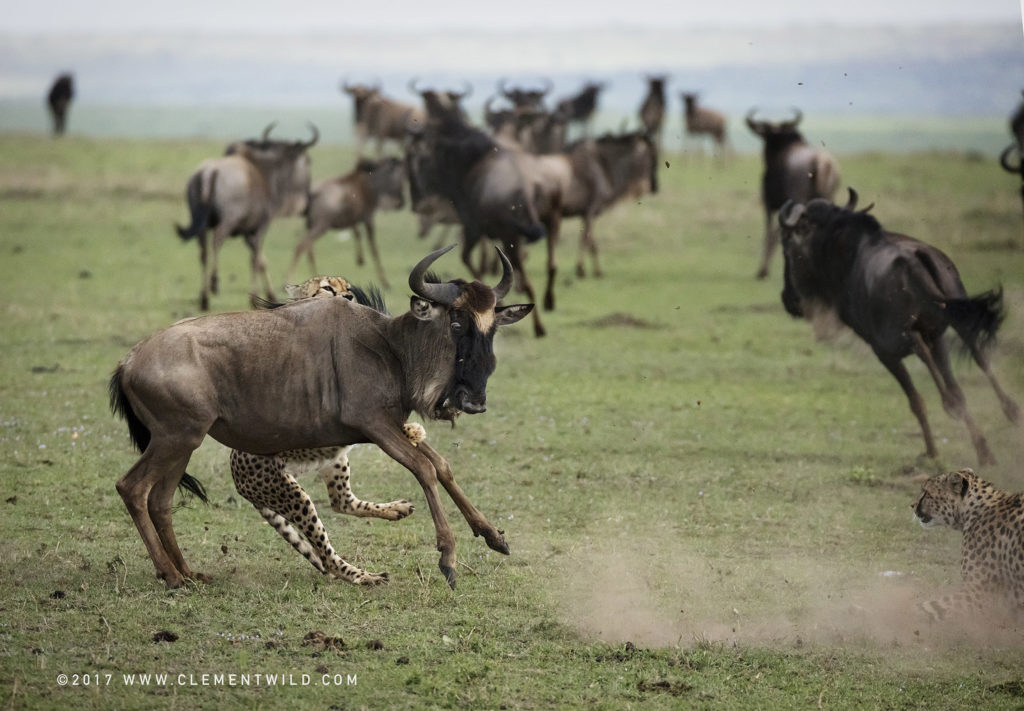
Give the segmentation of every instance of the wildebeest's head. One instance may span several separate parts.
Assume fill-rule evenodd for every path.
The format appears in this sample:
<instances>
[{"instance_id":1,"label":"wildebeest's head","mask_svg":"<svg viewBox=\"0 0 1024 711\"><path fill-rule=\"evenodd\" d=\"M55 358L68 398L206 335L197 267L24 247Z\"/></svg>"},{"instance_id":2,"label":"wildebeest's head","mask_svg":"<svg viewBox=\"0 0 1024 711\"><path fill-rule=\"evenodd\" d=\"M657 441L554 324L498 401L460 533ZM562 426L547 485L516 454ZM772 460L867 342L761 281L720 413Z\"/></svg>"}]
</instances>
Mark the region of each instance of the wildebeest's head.
<instances>
[{"instance_id":1,"label":"wildebeest's head","mask_svg":"<svg viewBox=\"0 0 1024 711\"><path fill-rule=\"evenodd\" d=\"M269 138L276 123L272 122L266 126L260 138L234 142L228 145L224 155L240 155L258 166L271 182L270 191L279 198L280 204L277 215L286 216L300 214L305 210L308 197L311 175L311 162L307 151L319 140L319 131L314 124L308 123L313 138L307 141L289 141Z\"/></svg>"},{"instance_id":2,"label":"wildebeest's head","mask_svg":"<svg viewBox=\"0 0 1024 711\"><path fill-rule=\"evenodd\" d=\"M519 87L508 87L504 78L499 80L498 89L503 96L513 103L517 110L543 110L543 100L553 87L551 80L545 79L543 88L536 89L532 88L526 89Z\"/></svg>"},{"instance_id":3,"label":"wildebeest's head","mask_svg":"<svg viewBox=\"0 0 1024 711\"><path fill-rule=\"evenodd\" d=\"M354 111L353 115L355 123L360 123L364 118L366 106L371 99L380 95L381 88L378 84L373 86L358 84L350 84L345 80L341 85L341 91L349 95L353 98L354 106Z\"/></svg>"},{"instance_id":4,"label":"wildebeest's head","mask_svg":"<svg viewBox=\"0 0 1024 711\"><path fill-rule=\"evenodd\" d=\"M410 312L415 318L438 325L446 334L438 336L454 345L455 357L454 374L447 391L435 407L434 416L440 419L452 419L460 411L470 414L483 413L486 409L486 383L497 365L493 350L493 339L498 327L518 322L532 310L533 304L502 306L497 305L510 289L513 277L512 265L503 253L498 250L503 267L503 274L498 284L493 288L476 281L469 282L459 279L440 283L428 277L427 273L432 263L456 245L452 245L428 255L414 268L409 277L409 285L414 294L410 302Z\"/></svg>"},{"instance_id":5,"label":"wildebeest's head","mask_svg":"<svg viewBox=\"0 0 1024 711\"><path fill-rule=\"evenodd\" d=\"M748 128L762 139L769 146L779 143L786 143L796 140L804 140L798 129L803 116L801 111L797 108L793 109L794 117L788 121L772 122L761 120L755 120L757 108L752 108L748 113L745 119Z\"/></svg>"}]
</instances>

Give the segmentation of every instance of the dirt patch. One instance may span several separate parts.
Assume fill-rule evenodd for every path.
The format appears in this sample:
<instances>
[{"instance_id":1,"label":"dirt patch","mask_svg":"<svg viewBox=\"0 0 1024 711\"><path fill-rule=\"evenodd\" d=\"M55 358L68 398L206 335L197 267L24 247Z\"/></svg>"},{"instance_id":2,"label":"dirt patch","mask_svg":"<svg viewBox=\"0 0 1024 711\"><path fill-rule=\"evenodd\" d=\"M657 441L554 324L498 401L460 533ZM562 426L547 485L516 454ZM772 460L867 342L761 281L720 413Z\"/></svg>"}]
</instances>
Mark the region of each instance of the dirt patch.
<instances>
[{"instance_id":1,"label":"dirt patch","mask_svg":"<svg viewBox=\"0 0 1024 711\"><path fill-rule=\"evenodd\" d=\"M595 328L629 328L652 329L662 328L662 326L653 323L626 313L616 312L593 320L583 324Z\"/></svg>"}]
</instances>

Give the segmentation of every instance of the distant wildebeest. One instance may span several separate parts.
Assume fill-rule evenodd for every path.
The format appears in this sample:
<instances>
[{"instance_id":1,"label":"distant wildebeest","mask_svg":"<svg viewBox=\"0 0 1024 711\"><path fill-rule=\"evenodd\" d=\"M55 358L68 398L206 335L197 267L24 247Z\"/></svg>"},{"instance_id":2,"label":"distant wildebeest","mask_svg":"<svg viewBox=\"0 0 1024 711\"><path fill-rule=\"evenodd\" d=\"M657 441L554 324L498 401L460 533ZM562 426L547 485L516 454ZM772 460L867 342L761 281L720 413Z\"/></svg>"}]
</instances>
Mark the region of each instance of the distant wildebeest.
<instances>
[{"instance_id":1,"label":"distant wildebeest","mask_svg":"<svg viewBox=\"0 0 1024 711\"><path fill-rule=\"evenodd\" d=\"M534 291L523 265L525 244L547 237L548 230L539 217L536 185L523 167L525 153L519 149L503 146L483 132L467 124L442 104L428 91L424 96L429 119L423 131L410 129L407 160L411 201L414 206L426 195L439 195L450 203L458 216L463 229L462 261L474 275L480 275L471 262L472 251L484 236L503 244L515 271L518 285L535 302ZM534 334L541 337L545 332L536 308L534 314Z\"/></svg>"},{"instance_id":2,"label":"distant wildebeest","mask_svg":"<svg viewBox=\"0 0 1024 711\"><path fill-rule=\"evenodd\" d=\"M276 309L220 314L182 320L138 343L118 364L109 383L112 410L127 420L130 437L142 455L116 484L161 579L172 589L190 579L209 580L185 564L171 521L173 493L179 485L205 498L203 486L185 471L192 453L208 435L232 449L259 455L371 442L412 472L422 487L435 526L440 571L454 588L456 575L455 541L436 490L440 481L476 535L483 536L489 548L508 555L505 537L470 502L453 478L450 465L425 442L413 442L402 429L412 411L424 419L453 420L458 413L478 414L486 410L486 383L496 366L492 342L498 327L517 322L532 309L532 304L497 306L512 285L512 267L503 256L503 275L496 287L458 280L439 283L427 279L427 269L444 251L427 255L410 273L410 311L394 318L342 298L308 298ZM384 578L339 560L338 565L326 561L332 574L357 584L381 582Z\"/></svg>"},{"instance_id":3,"label":"distant wildebeest","mask_svg":"<svg viewBox=\"0 0 1024 711\"><path fill-rule=\"evenodd\" d=\"M1020 192L1022 205L1024 209L1024 102L1021 102L1010 117L1010 130L1013 140L1003 151L1000 156L1000 163L1004 170L1020 176L1021 181ZM1015 153L1017 157L1016 165L1011 161L1011 157Z\"/></svg>"},{"instance_id":4,"label":"distant wildebeest","mask_svg":"<svg viewBox=\"0 0 1024 711\"><path fill-rule=\"evenodd\" d=\"M218 293L218 256L224 241L231 236L243 236L251 253L251 276L250 297L255 298L260 277L269 300L275 300L262 251L263 239L273 217L302 214L306 207L310 184L310 161L307 151L318 141L319 131L310 123L313 136L309 141L290 141L270 140L273 123L266 127L260 140L249 140L230 144L225 156L203 161L187 183L186 193L191 219L189 227L176 226L179 236L184 240L195 238L199 241L201 271L200 310L209 310L209 295ZM212 254L208 260L207 232L213 229Z\"/></svg>"},{"instance_id":5,"label":"distant wildebeest","mask_svg":"<svg viewBox=\"0 0 1024 711\"><path fill-rule=\"evenodd\" d=\"M577 94L565 98L556 103L555 113L563 117L567 124L578 124L582 127L584 136L589 133L588 126L596 110L600 93L606 85L601 82L586 82L583 87Z\"/></svg>"},{"instance_id":6,"label":"distant wildebeest","mask_svg":"<svg viewBox=\"0 0 1024 711\"><path fill-rule=\"evenodd\" d=\"M831 154L808 144L797 128L802 119L802 113L797 108L793 119L776 123L755 120L756 109L751 109L746 118L747 127L764 141L761 197L765 213L765 233L761 263L757 273L759 279L767 278L771 258L778 243L778 235L774 219L775 214L788 199L803 204L815 198L831 199L838 187L840 176L837 162Z\"/></svg>"},{"instance_id":7,"label":"distant wildebeest","mask_svg":"<svg viewBox=\"0 0 1024 711\"><path fill-rule=\"evenodd\" d=\"M317 273L313 251L314 242L329 229L352 229L356 246L356 263L361 266L364 262L359 225L365 228L370 251L382 286L388 289L388 283L381 262L375 238L374 214L377 209L401 209L404 204L403 194L405 178L404 164L400 158L391 157L375 161L361 158L351 173L322 182L310 193L306 214L307 232L297 245L286 278L290 283L303 253L307 254L312 273Z\"/></svg>"},{"instance_id":8,"label":"distant wildebeest","mask_svg":"<svg viewBox=\"0 0 1024 711\"><path fill-rule=\"evenodd\" d=\"M648 85L648 91L639 109L639 119L646 133L652 137L660 150L661 144L661 137L666 105L665 87L667 79L666 75L649 75L647 79Z\"/></svg>"},{"instance_id":9,"label":"distant wildebeest","mask_svg":"<svg viewBox=\"0 0 1024 711\"><path fill-rule=\"evenodd\" d=\"M379 85L371 86L342 82L341 90L353 97L353 115L357 140L357 154L362 155L365 143L371 138L376 141L376 151L379 157L382 153L384 140L391 140L401 144L405 139L407 127L421 125L425 117L421 108L393 100L383 96Z\"/></svg>"},{"instance_id":10,"label":"distant wildebeest","mask_svg":"<svg viewBox=\"0 0 1024 711\"><path fill-rule=\"evenodd\" d=\"M681 97L684 103L684 127L687 135L697 137L704 135L710 136L717 147L720 154L724 155L727 144L727 124L725 116L719 112L698 105L698 95L695 93L681 92Z\"/></svg>"},{"instance_id":11,"label":"distant wildebeest","mask_svg":"<svg viewBox=\"0 0 1024 711\"><path fill-rule=\"evenodd\" d=\"M544 110L544 98L549 94L553 87L551 81L545 78L543 88L533 88L509 87L503 77L498 84L498 91L513 104L517 110Z\"/></svg>"},{"instance_id":12,"label":"distant wildebeest","mask_svg":"<svg viewBox=\"0 0 1024 711\"><path fill-rule=\"evenodd\" d=\"M47 102L53 125L53 135L58 136L65 134L67 115L74 96L74 77L69 73L62 73L55 79L47 96Z\"/></svg>"},{"instance_id":13,"label":"distant wildebeest","mask_svg":"<svg viewBox=\"0 0 1024 711\"><path fill-rule=\"evenodd\" d=\"M925 363L939 391L945 412L966 424L981 464L989 464L995 461L985 439L967 410L965 398L953 374L944 332L950 327L957 333L994 388L1007 419L1018 422L1019 406L1002 390L989 365L987 351L1003 319L1002 294L998 288L969 298L952 261L937 248L908 236L887 231L866 211L855 211L857 194L850 188L850 201L842 208L820 198L805 203L787 202L779 213L785 261L783 303L788 314L813 320L836 318L865 341L900 384L922 429L927 457L935 458L937 452L923 402L901 360L914 353Z\"/></svg>"},{"instance_id":14,"label":"distant wildebeest","mask_svg":"<svg viewBox=\"0 0 1024 711\"><path fill-rule=\"evenodd\" d=\"M456 114L463 120L468 121L468 118L462 103L464 99L472 95L472 85L468 82L464 83L463 91L427 89L420 87L417 79L414 78L409 81L408 87L410 92L417 94L422 98L426 92L430 91L443 106L449 111Z\"/></svg>"}]
</instances>

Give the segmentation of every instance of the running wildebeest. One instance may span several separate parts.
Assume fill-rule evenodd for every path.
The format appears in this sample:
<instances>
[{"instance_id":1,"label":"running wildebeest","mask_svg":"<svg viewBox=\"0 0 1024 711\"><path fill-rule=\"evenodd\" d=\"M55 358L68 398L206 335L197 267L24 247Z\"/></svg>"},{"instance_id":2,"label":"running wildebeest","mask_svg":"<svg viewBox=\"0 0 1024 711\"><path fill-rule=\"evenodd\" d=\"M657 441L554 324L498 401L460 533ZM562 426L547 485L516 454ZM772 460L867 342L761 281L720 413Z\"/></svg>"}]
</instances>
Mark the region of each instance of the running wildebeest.
<instances>
[{"instance_id":1,"label":"running wildebeest","mask_svg":"<svg viewBox=\"0 0 1024 711\"><path fill-rule=\"evenodd\" d=\"M357 139L357 154L362 155L365 144L371 137L376 143L376 151L378 156L382 155L384 140L391 140L401 144L405 137L407 126L423 125L424 115L421 108L393 100L384 96L379 85L372 86L357 84L352 85L343 81L340 89L353 98L353 117Z\"/></svg>"},{"instance_id":2,"label":"running wildebeest","mask_svg":"<svg viewBox=\"0 0 1024 711\"><path fill-rule=\"evenodd\" d=\"M1006 417L1014 423L1019 419L1019 406L1002 390L989 365L987 352L1004 316L1001 290L996 289L969 298L952 261L937 248L908 236L887 231L866 210L855 211L857 194L850 188L850 200L844 208L819 198L805 203L787 202L779 212L785 262L783 303L787 313L813 321L820 318L837 318L865 341L900 384L921 427L928 457L934 458L937 452L923 402L901 360L914 353L925 363L939 391L945 412L966 424L981 465L996 462L984 437L968 412L964 395L952 372L948 349L942 335L950 327L957 333L994 388Z\"/></svg>"},{"instance_id":3,"label":"running wildebeest","mask_svg":"<svg viewBox=\"0 0 1024 711\"><path fill-rule=\"evenodd\" d=\"M827 152L810 146L797 129L803 114L797 108L793 119L781 122L755 121L756 108L751 110L746 117L747 127L764 141L764 145L761 196L765 214L765 233L761 263L756 278L767 278L771 258L778 243L778 235L773 218L775 214L788 199L802 204L816 198L831 199L839 184L839 171L837 161Z\"/></svg>"},{"instance_id":4,"label":"running wildebeest","mask_svg":"<svg viewBox=\"0 0 1024 711\"><path fill-rule=\"evenodd\" d=\"M310 161L307 151L318 141L319 131L310 123L314 138L307 142L270 140L271 124L266 127L260 140L250 140L232 143L224 156L203 161L187 183L186 193L191 219L189 226L175 226L182 240L197 238L200 250L201 272L200 310L209 310L209 294L218 294L218 256L224 241L231 236L243 236L251 254L251 275L250 298L255 299L260 276L269 301L275 300L262 251L263 239L273 217L300 214L306 209L310 182ZM213 229L212 258L208 260L207 229Z\"/></svg>"},{"instance_id":5,"label":"running wildebeest","mask_svg":"<svg viewBox=\"0 0 1024 711\"><path fill-rule=\"evenodd\" d=\"M307 231L296 247L286 278L290 282L303 253L307 254L312 273L317 273L313 251L314 242L329 229L352 229L356 247L356 263L361 266L364 262L359 225L365 228L370 251L382 286L388 289L388 283L377 248L373 218L378 207L385 209L399 209L403 208L404 166L400 158L391 157L375 161L360 158L354 170L345 175L327 180L317 186L310 194L306 212Z\"/></svg>"},{"instance_id":6,"label":"running wildebeest","mask_svg":"<svg viewBox=\"0 0 1024 711\"><path fill-rule=\"evenodd\" d=\"M109 383L111 409L127 421L131 439L143 455L116 484L161 579L172 589L190 579L208 580L185 564L171 521L173 493L179 485L205 498L201 484L184 471L193 452L208 435L231 448L256 455L372 442L415 475L423 490L435 527L440 570L453 588L456 575L455 541L436 490L439 481L454 501L475 535L482 535L490 549L509 554L503 535L471 504L454 479L448 462L424 442L413 443L402 429L412 411L424 419L453 420L461 412L473 414L486 411L486 384L496 365L492 342L498 327L517 322L532 310L533 304L497 306L512 286L512 266L502 254L503 274L496 287L460 280L436 283L426 271L449 248L428 254L410 273L410 311L394 318L343 298L304 299L275 309L221 314L185 319L151 336L133 347L117 366ZM332 573L354 583L376 583L384 579L343 562Z\"/></svg>"},{"instance_id":7,"label":"running wildebeest","mask_svg":"<svg viewBox=\"0 0 1024 711\"><path fill-rule=\"evenodd\" d=\"M53 135L58 136L65 134L67 114L74 96L74 82L73 75L69 73L62 73L56 78L47 95L47 104L51 115L53 126Z\"/></svg>"},{"instance_id":8,"label":"running wildebeest","mask_svg":"<svg viewBox=\"0 0 1024 711\"><path fill-rule=\"evenodd\" d=\"M462 260L472 274L479 274L471 262L472 251L484 236L500 243L507 252L517 278L518 286L535 302L533 287L524 269L524 251L526 245L548 236L548 229L540 217L536 184L523 168L525 152L503 146L481 131L467 124L441 104L431 92L425 92L424 99L427 106L428 120L424 130L410 129L407 145L407 162L411 201L414 206L427 195L438 195L451 203L463 228ZM546 334L536 308L533 313L535 336Z\"/></svg>"},{"instance_id":9,"label":"running wildebeest","mask_svg":"<svg viewBox=\"0 0 1024 711\"><path fill-rule=\"evenodd\" d=\"M557 102L555 112L563 117L567 124L577 123L581 125L584 136L589 134L589 124L597 108L599 94L605 87L604 82L592 82L588 81L577 94L565 98Z\"/></svg>"},{"instance_id":10,"label":"running wildebeest","mask_svg":"<svg viewBox=\"0 0 1024 711\"><path fill-rule=\"evenodd\" d=\"M712 141L717 145L720 155L724 156L727 142L727 126L725 116L720 112L698 105L698 94L690 92L680 92L684 103L684 127L687 135L697 137L704 135L711 137Z\"/></svg>"}]
</instances>

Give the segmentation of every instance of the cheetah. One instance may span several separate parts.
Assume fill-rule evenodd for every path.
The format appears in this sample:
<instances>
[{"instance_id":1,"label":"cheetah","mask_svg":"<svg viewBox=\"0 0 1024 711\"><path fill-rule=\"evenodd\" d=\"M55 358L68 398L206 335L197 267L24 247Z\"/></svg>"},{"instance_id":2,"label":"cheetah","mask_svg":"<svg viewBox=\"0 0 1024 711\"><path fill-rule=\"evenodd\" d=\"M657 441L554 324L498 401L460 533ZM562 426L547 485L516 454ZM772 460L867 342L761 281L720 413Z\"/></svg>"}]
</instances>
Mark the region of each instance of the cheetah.
<instances>
[{"instance_id":1,"label":"cheetah","mask_svg":"<svg viewBox=\"0 0 1024 711\"><path fill-rule=\"evenodd\" d=\"M348 456L351 446L284 451L273 455L260 455L231 450L230 467L236 490L257 509L267 522L320 572L356 584L376 584L387 580L386 574L373 574L347 563L333 549L312 501L296 480L296 474L315 468L328 489L332 510L355 516L399 520L413 513L415 507L405 500L379 504L360 500L351 492ZM373 306L374 295L369 295L339 277L317 276L297 285L290 285L285 288L291 300L329 296L336 296ZM414 446L426 439L426 432L419 423L406 423L402 431Z\"/></svg>"},{"instance_id":2,"label":"cheetah","mask_svg":"<svg viewBox=\"0 0 1024 711\"><path fill-rule=\"evenodd\" d=\"M1018 616L1024 613L1024 495L1004 492L978 477L968 468L927 479L919 499L912 506L916 518L924 528L945 525L963 532L961 570L964 587L961 591L918 605L920 611L933 621L957 617L989 615L1005 607L1010 613Z\"/></svg>"}]
</instances>

